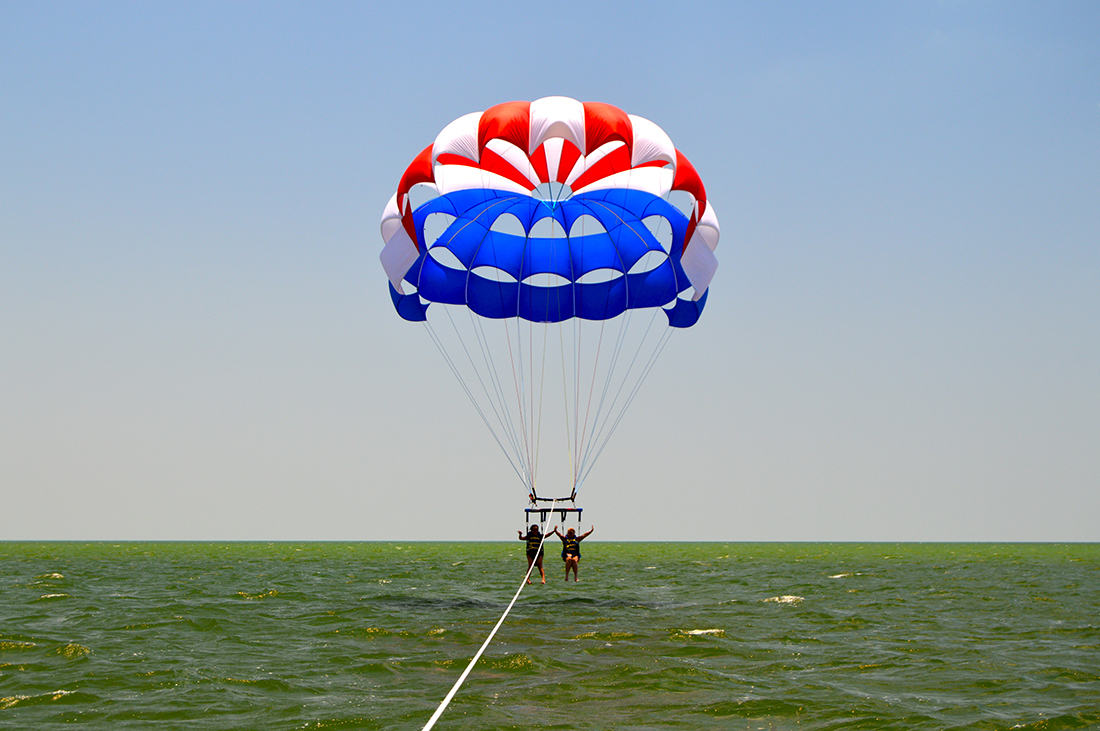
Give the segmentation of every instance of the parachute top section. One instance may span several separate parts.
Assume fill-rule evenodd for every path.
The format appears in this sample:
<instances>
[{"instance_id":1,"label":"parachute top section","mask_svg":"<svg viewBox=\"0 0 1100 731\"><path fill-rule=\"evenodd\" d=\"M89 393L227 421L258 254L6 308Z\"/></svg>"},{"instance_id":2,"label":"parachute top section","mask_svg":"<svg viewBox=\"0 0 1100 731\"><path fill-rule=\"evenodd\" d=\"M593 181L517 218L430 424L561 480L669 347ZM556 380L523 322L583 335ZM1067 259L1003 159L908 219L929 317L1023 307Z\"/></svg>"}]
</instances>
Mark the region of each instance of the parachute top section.
<instances>
[{"instance_id":1,"label":"parachute top section","mask_svg":"<svg viewBox=\"0 0 1100 731\"><path fill-rule=\"evenodd\" d=\"M402 281L417 284L411 271L435 243L424 239L424 217L414 214L435 198L461 196L478 190L542 203L551 208L587 206L593 196L606 200L613 191L633 191L664 200L673 209L667 217L677 235L665 254L674 259L677 276L682 273L679 290L692 289L694 301L704 296L718 263L713 254L719 238L719 224L697 171L660 127L644 118L628 114L614 105L555 96L531 101L508 102L454 119L408 166L382 216L381 229L386 246L380 257L396 294L404 295ZM613 223L602 219L601 224L610 231Z\"/></svg>"},{"instance_id":2,"label":"parachute top section","mask_svg":"<svg viewBox=\"0 0 1100 731\"><path fill-rule=\"evenodd\" d=\"M691 217L696 223L705 217L707 206L705 188L693 166L660 127L644 118L628 114L610 104L577 101L566 97L547 97L531 102L506 102L479 113L466 114L447 125L406 169L396 192L397 211L410 235L412 206L410 191L418 184L428 185L439 195L462 189L483 188L539 195L543 188L555 190L558 197L568 187L566 195L606 188L642 189L662 198L677 189L693 196Z\"/></svg>"}]
</instances>

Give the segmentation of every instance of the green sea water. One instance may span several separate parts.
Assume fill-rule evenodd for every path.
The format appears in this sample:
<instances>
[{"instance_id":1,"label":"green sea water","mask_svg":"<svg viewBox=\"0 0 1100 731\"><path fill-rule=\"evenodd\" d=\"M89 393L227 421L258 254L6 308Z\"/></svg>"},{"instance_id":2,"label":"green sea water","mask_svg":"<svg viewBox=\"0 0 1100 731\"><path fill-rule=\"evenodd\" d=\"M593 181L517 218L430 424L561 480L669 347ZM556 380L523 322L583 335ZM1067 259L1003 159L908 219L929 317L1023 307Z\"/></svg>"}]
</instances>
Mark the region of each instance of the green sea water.
<instances>
[{"instance_id":1,"label":"green sea water","mask_svg":"<svg viewBox=\"0 0 1100 731\"><path fill-rule=\"evenodd\" d=\"M603 543L586 540L579 583L565 582L556 551L547 552L548 584L529 586L438 724L436 729L1100 729L1100 544L871 544ZM521 542L496 543L0 543L0 729L421 729L511 601L526 569Z\"/></svg>"}]
</instances>

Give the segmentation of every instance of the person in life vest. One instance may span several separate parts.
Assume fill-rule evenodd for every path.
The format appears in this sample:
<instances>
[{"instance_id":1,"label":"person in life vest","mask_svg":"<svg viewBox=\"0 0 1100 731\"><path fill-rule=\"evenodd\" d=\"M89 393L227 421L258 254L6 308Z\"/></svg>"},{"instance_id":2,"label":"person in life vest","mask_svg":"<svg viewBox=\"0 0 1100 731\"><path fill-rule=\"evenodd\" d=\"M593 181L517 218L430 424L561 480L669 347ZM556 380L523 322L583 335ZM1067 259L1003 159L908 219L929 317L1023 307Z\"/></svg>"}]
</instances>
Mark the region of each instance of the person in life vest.
<instances>
[{"instance_id":1,"label":"person in life vest","mask_svg":"<svg viewBox=\"0 0 1100 731\"><path fill-rule=\"evenodd\" d=\"M522 531L517 531L519 535L519 540L526 542L526 551L528 570L530 572L532 563L537 564L541 578L541 583L545 584L545 574L543 566L543 559L544 553L541 547L543 537L537 525L532 524L529 528L525 536ZM526 583L531 584L530 578L528 578Z\"/></svg>"},{"instance_id":2,"label":"person in life vest","mask_svg":"<svg viewBox=\"0 0 1100 731\"><path fill-rule=\"evenodd\" d=\"M562 554L562 559L565 565L565 580L568 581L569 571L573 570L574 581L579 581L578 575L579 561L581 557L580 546L581 541L593 532L594 526L590 527L589 531L578 536L573 528L569 528L564 536L558 532L557 526L555 526L553 533L559 537L563 544Z\"/></svg>"}]
</instances>

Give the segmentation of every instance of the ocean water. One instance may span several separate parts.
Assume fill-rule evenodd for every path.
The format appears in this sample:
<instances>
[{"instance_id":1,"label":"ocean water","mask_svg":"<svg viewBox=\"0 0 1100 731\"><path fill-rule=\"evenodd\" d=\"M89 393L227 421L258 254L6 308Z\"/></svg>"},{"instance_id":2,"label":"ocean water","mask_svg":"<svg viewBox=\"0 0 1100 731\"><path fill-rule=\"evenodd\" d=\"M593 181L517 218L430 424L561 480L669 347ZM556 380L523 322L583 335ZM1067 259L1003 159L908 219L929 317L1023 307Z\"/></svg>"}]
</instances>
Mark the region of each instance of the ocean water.
<instances>
[{"instance_id":1,"label":"ocean water","mask_svg":"<svg viewBox=\"0 0 1100 731\"><path fill-rule=\"evenodd\" d=\"M586 541L580 583L565 582L556 550L547 551L548 582L528 587L435 729L1100 729L1100 544L844 544L605 543ZM494 543L0 543L0 729L421 729L503 612L526 571L521 542Z\"/></svg>"}]
</instances>

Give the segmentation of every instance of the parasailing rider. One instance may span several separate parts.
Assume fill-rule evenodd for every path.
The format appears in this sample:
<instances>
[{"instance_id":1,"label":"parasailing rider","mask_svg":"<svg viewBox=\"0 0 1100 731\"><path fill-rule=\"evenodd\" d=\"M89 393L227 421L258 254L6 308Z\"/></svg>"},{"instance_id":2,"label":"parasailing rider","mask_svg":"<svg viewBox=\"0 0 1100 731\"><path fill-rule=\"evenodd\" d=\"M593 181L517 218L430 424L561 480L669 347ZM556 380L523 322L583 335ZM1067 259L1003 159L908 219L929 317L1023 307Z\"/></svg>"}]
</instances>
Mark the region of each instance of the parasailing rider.
<instances>
[{"instance_id":1,"label":"parasailing rider","mask_svg":"<svg viewBox=\"0 0 1100 731\"><path fill-rule=\"evenodd\" d=\"M562 559L565 564L565 580L568 581L569 572L572 568L575 582L579 580L577 573L581 556L580 547L580 542L594 531L594 526L590 527L589 531L578 536L573 528L569 528L564 536L558 532L558 528L556 525L552 533L561 539L563 545L562 554Z\"/></svg>"},{"instance_id":2,"label":"parasailing rider","mask_svg":"<svg viewBox=\"0 0 1100 731\"><path fill-rule=\"evenodd\" d=\"M525 537L521 530L516 532L519 534L519 540L526 542L526 551L528 570L529 573L533 562L538 567L542 584L546 584L543 563L544 552L541 546L543 541L543 537L537 525L531 524ZM526 583L531 584L530 577Z\"/></svg>"}]
</instances>

